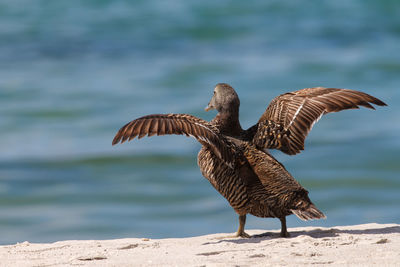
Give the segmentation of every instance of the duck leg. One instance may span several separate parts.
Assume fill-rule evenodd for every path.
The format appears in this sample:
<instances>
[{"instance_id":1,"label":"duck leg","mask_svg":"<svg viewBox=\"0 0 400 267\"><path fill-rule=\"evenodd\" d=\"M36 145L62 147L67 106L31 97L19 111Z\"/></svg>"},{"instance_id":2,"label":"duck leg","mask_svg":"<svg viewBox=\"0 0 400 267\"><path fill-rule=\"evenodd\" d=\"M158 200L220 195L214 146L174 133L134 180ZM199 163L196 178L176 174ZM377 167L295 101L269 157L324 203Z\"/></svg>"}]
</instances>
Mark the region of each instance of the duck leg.
<instances>
[{"instance_id":1,"label":"duck leg","mask_svg":"<svg viewBox=\"0 0 400 267\"><path fill-rule=\"evenodd\" d=\"M285 216L281 218L279 218L281 222L281 231L280 236L283 237L290 237L290 235L287 231L286 218L286 216Z\"/></svg>"},{"instance_id":2,"label":"duck leg","mask_svg":"<svg viewBox=\"0 0 400 267\"><path fill-rule=\"evenodd\" d=\"M239 218L239 227L235 235L226 236L218 237L217 239L234 238L240 237L245 238L250 238L251 236L244 232L244 230L246 219L246 215L240 215Z\"/></svg>"},{"instance_id":3,"label":"duck leg","mask_svg":"<svg viewBox=\"0 0 400 267\"><path fill-rule=\"evenodd\" d=\"M246 221L246 214L244 215L239 215L239 227L236 234L236 237L250 238L250 234L249 236L244 230Z\"/></svg>"}]
</instances>

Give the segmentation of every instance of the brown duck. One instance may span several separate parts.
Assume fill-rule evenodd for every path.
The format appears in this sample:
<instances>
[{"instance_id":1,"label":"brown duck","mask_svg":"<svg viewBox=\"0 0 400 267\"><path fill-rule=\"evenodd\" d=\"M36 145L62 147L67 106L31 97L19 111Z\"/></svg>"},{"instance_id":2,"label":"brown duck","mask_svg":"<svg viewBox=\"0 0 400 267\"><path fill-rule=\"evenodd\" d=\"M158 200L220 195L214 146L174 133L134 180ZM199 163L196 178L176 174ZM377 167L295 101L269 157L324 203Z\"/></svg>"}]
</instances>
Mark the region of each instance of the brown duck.
<instances>
[{"instance_id":1,"label":"brown duck","mask_svg":"<svg viewBox=\"0 0 400 267\"><path fill-rule=\"evenodd\" d=\"M380 100L363 92L345 89L327 88L320 87L304 89L280 95L272 100L264 113L256 124L246 130L241 129L239 118L239 110L240 102L238 96L233 88L227 84L221 83L215 87L213 96L205 110L215 109L219 112L211 122L186 114L157 114L145 116L131 121L120 129L113 140L113 145L138 137L172 134L191 136L197 139L203 145L198 155L198 164L203 175L228 202L239 215L239 226L236 236L249 237L244 231L246 217L248 213L258 217L270 217L279 218L281 222L281 237L289 236L286 225L286 216L294 214L303 220L326 218L324 214L318 210L308 197L308 191L304 189L278 161L268 153L267 149L278 149L287 154L294 155L304 149L304 141L312 126L325 114L346 109L356 109L362 106L373 109L372 104L383 106L387 105Z\"/></svg>"}]
</instances>

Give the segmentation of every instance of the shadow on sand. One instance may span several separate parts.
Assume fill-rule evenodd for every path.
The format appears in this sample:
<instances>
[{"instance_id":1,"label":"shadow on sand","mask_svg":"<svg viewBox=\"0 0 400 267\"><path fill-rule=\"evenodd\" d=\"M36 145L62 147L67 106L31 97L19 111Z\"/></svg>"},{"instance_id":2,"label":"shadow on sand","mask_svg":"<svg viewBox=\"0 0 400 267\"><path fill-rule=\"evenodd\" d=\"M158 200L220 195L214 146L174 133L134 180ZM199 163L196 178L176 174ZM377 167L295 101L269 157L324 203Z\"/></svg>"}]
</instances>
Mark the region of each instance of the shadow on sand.
<instances>
[{"instance_id":1,"label":"shadow on sand","mask_svg":"<svg viewBox=\"0 0 400 267\"><path fill-rule=\"evenodd\" d=\"M361 235L366 234L383 234L400 233L400 226L391 226L389 227L360 230L349 230L345 229L343 230L334 228L326 229L319 229L319 228L308 231L292 231L289 230L290 237L286 239L295 238L299 236L308 236L312 238L322 238L335 237L341 234ZM256 235L250 238L236 238L232 239L226 238L222 238L221 240L214 242L207 242L202 245L211 244L215 244L223 242L229 242L238 244L257 243L262 241L275 239L279 239L286 240L279 236L279 232L269 232L262 234L264 236L260 237Z\"/></svg>"}]
</instances>

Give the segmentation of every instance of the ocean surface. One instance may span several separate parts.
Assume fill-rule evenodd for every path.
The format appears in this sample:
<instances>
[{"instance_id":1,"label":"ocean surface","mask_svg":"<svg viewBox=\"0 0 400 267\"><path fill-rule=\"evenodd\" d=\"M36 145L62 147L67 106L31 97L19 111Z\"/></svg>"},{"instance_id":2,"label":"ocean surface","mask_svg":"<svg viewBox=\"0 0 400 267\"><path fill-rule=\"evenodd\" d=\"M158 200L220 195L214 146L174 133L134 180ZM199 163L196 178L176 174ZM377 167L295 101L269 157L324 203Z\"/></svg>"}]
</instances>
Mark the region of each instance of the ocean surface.
<instances>
[{"instance_id":1,"label":"ocean surface","mask_svg":"<svg viewBox=\"0 0 400 267\"><path fill-rule=\"evenodd\" d=\"M228 82L236 89L241 99L241 124L245 128L254 124L272 99L279 94L307 87L321 86L356 89L369 93L385 101L389 106L374 111L365 109L346 111L325 116L315 126L306 141L306 150L297 156L288 156L278 151L273 153L309 192L312 200L327 216L326 220L304 222L293 216L288 217L288 227L345 225L367 223L400 223L400 1L349 0L327 1L183 1L125 1L113 0L58 1L2 0L0 8L0 244L10 244L23 241L46 242L69 239L105 239L129 237L182 237L221 232L235 232L238 224L237 216L227 202L201 175L195 159L201 146L193 139L180 136L151 137L111 147L111 142L118 129L132 119L151 113L188 113L210 120L216 113L204 111L217 82ZM248 217L246 228L280 229L279 220Z\"/></svg>"}]
</instances>

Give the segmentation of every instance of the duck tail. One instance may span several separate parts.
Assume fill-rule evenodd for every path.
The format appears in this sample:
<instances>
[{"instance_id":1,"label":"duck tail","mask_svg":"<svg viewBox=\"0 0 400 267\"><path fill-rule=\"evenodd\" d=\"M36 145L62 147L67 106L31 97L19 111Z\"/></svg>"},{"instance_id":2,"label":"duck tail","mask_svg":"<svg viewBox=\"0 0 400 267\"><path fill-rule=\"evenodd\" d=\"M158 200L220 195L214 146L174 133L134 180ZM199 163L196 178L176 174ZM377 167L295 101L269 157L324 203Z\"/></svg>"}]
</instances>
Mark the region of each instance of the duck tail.
<instances>
[{"instance_id":1,"label":"duck tail","mask_svg":"<svg viewBox=\"0 0 400 267\"><path fill-rule=\"evenodd\" d=\"M315 205L311 203L311 204L306 207L308 208L302 209L291 209L292 213L302 220L307 221L305 220L322 219L326 219L326 216L318 209L317 209Z\"/></svg>"}]
</instances>

